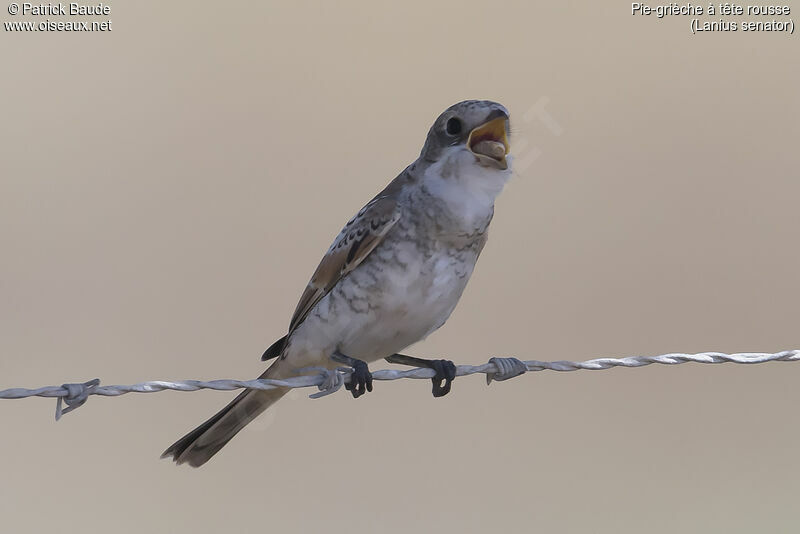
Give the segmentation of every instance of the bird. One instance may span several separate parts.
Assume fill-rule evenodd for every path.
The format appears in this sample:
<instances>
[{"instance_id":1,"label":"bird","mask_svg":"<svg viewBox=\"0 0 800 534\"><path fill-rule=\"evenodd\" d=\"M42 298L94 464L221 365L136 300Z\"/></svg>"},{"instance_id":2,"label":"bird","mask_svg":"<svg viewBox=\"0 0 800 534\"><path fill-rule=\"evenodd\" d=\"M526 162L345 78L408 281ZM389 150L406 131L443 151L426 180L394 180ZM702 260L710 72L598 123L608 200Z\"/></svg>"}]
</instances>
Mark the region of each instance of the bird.
<instances>
[{"instance_id":1,"label":"bird","mask_svg":"<svg viewBox=\"0 0 800 534\"><path fill-rule=\"evenodd\" d=\"M313 366L331 369L343 364L353 369L346 387L355 399L374 389L368 364L384 358L391 363L425 367L434 369L432 393L436 398L447 394L456 375L456 366L451 360L418 358L400 353L441 327L453 312L465 288L487 239L496 199L511 176L509 112L502 104L487 100L464 100L445 109L431 126L419 156L347 222L321 260L299 300L286 334L265 351L261 360L275 360L259 378L279 379L297 375L299 370ZM196 468L206 463L244 427L289 391L285 388L266 390L245 390L219 412L170 446L161 456Z\"/></svg>"}]
</instances>

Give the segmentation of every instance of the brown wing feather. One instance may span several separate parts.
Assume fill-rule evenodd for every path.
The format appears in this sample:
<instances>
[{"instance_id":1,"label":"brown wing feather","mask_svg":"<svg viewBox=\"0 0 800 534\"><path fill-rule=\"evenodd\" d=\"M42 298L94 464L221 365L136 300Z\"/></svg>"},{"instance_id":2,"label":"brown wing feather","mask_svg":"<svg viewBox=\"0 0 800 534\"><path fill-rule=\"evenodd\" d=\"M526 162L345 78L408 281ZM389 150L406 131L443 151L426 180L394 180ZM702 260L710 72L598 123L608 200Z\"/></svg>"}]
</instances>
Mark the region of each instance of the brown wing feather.
<instances>
[{"instance_id":1,"label":"brown wing feather","mask_svg":"<svg viewBox=\"0 0 800 534\"><path fill-rule=\"evenodd\" d=\"M311 310L336 284L340 279L358 266L380 242L400 217L396 201L390 196L378 196L369 203L350 220L336 238L314 273L299 301L290 323L289 336L301 324Z\"/></svg>"}]
</instances>

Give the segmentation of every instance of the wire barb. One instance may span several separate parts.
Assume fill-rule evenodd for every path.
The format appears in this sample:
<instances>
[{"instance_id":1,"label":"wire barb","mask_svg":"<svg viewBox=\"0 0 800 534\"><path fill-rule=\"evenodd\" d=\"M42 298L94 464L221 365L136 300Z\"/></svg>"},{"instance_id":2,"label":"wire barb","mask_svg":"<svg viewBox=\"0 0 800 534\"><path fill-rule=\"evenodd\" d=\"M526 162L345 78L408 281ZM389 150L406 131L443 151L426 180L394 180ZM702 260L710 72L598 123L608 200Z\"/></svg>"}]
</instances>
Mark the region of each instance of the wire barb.
<instances>
[{"instance_id":1,"label":"wire barb","mask_svg":"<svg viewBox=\"0 0 800 534\"><path fill-rule=\"evenodd\" d=\"M63 414L68 413L84 404L93 391L100 383L100 379L95 379L82 383L67 383L60 386L67 391L67 395L58 396L55 415L55 421L59 421ZM68 407L62 410L62 400Z\"/></svg>"},{"instance_id":2,"label":"wire barb","mask_svg":"<svg viewBox=\"0 0 800 534\"><path fill-rule=\"evenodd\" d=\"M517 358L502 358L495 357L490 358L489 362L495 364L498 370L497 373L487 372L486 377L487 386L494 380L499 381L504 381L515 377L525 373L528 371L526 364Z\"/></svg>"},{"instance_id":3,"label":"wire barb","mask_svg":"<svg viewBox=\"0 0 800 534\"><path fill-rule=\"evenodd\" d=\"M318 398L334 393L349 381L352 370L346 366L330 370L321 366L297 370L300 376L283 379L231 380L227 379L207 381L190 380L180 381L152 381L131 385L100 386L100 380L96 379L83 383L68 383L61 386L49 386L36 389L13 388L0 391L0 399L21 399L35 396L57 398L56 419L83 405L90 395L117 396L129 393L152 393L166 390L185 391L196 391L202 389L226 390L316 387L320 390L309 397ZM776 361L791 362L800 361L800 350L789 350L776 353L747 353L727 354L716 352L708 352L695 354L673 353L656 356L636 356L621 358L600 358L581 362L565 361L544 362L535 360L523 361L513 358L491 358L488 363L478 366L462 365L457 367L456 377L482 373L486 375L487 384L493 380L504 381L527 372L549 370L563 372L583 370L602 370L618 367L634 368L653 364L676 365L690 362L708 364L733 363L749 365ZM405 370L388 369L372 372L373 379L385 381L405 378L420 379L431 379L436 371L426 368L414 368Z\"/></svg>"}]
</instances>

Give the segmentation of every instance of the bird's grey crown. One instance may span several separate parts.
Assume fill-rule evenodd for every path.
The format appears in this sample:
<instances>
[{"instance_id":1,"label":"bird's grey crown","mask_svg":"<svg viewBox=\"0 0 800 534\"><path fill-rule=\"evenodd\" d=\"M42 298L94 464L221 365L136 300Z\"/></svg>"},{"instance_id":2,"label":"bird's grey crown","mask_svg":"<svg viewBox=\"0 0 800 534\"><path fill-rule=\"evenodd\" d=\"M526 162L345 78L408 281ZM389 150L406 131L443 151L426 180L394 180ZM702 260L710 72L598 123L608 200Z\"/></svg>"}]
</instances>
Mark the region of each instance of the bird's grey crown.
<instances>
[{"instance_id":1,"label":"bird's grey crown","mask_svg":"<svg viewBox=\"0 0 800 534\"><path fill-rule=\"evenodd\" d=\"M465 144L471 130L491 120L501 117L509 118L509 111L501 104L487 100L466 100L453 105L446 109L436 120L430 129L427 138L420 154L420 161L434 162L438 159L443 149L450 146ZM459 119L463 125L458 135L451 135L446 132L447 121L453 118Z\"/></svg>"}]
</instances>

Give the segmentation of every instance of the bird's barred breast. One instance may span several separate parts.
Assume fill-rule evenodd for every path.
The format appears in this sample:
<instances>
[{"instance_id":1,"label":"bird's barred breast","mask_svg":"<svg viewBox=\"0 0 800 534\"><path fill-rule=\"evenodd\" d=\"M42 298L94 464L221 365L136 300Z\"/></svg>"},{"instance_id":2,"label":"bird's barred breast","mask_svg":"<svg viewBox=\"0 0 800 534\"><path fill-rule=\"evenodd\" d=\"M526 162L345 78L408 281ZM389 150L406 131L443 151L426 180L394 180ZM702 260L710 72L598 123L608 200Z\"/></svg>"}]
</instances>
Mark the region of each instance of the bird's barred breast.
<instances>
[{"instance_id":1,"label":"bird's barred breast","mask_svg":"<svg viewBox=\"0 0 800 534\"><path fill-rule=\"evenodd\" d=\"M482 243L458 248L434 240L414 239L399 231L379 245L362 264L340 281L334 289L320 301L294 333L287 354L287 362L296 368L312 365L336 365L328 363L328 357L335 349L351 357L370 362L396 353L421 340L444 324L454 309L473 271Z\"/></svg>"}]
</instances>

